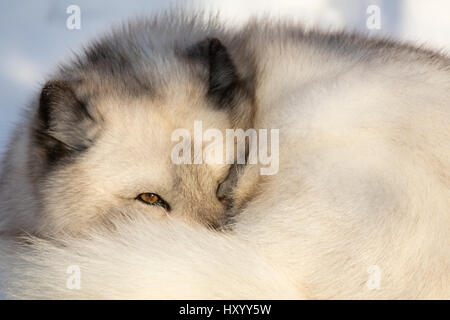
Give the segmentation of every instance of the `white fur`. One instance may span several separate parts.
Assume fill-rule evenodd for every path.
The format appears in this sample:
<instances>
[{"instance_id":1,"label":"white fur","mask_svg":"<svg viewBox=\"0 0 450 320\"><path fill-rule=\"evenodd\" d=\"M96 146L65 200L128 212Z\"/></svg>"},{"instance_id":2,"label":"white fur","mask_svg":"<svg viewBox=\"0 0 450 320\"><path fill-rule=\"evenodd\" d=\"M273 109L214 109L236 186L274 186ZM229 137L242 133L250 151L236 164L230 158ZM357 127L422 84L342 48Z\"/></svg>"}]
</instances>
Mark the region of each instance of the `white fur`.
<instances>
[{"instance_id":1,"label":"white fur","mask_svg":"<svg viewBox=\"0 0 450 320\"><path fill-rule=\"evenodd\" d=\"M167 221L144 219L138 219L134 221L121 221L116 224L117 230L114 235L100 231L91 235L90 239L79 239L68 237L61 237L57 242L33 239L31 245L24 247L12 242L4 242L0 248L0 267L3 271L0 287L10 298L41 299L208 299L295 299L303 297L285 275L261 257L256 248L239 240L200 228L190 227L175 220ZM65 285L72 275L70 266L80 267L80 289L71 289Z\"/></svg>"}]
</instances>

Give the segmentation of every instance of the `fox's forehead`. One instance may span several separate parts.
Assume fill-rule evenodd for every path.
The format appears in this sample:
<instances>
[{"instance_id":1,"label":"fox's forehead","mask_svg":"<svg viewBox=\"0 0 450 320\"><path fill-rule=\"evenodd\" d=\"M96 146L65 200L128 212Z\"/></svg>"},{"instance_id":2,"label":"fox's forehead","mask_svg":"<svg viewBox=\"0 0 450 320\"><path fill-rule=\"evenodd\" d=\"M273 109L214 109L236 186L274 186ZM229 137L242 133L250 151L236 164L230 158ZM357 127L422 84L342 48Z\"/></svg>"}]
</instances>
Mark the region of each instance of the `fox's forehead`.
<instances>
[{"instance_id":1,"label":"fox's forehead","mask_svg":"<svg viewBox=\"0 0 450 320\"><path fill-rule=\"evenodd\" d=\"M158 97L150 96L134 98L115 96L107 96L94 102L95 108L101 112L101 121L97 124L101 127L96 143L96 147L91 152L90 159L95 162L126 162L133 158L134 166L138 163L162 167L170 165L172 149L179 141L179 137L176 133L178 129L185 129L189 131L191 140L198 139L203 139L203 133L210 128L224 130L232 127L229 115L225 112L212 107L202 93L196 94L179 88L177 96L174 93ZM201 127L201 132L198 132L199 122Z\"/></svg>"},{"instance_id":2,"label":"fox's forehead","mask_svg":"<svg viewBox=\"0 0 450 320\"><path fill-rule=\"evenodd\" d=\"M195 122L201 122L204 128L215 128L221 130L233 127L227 111L214 108L211 101L206 98L204 89L191 83L182 83L178 82L170 85L167 90L162 90L160 94L136 97L132 97L112 95L106 95L93 101L93 106L104 124L105 129L120 135L124 134L125 136L136 135L135 140L148 139L152 137L165 142L169 141L173 131L182 128L193 131Z\"/></svg>"}]
</instances>

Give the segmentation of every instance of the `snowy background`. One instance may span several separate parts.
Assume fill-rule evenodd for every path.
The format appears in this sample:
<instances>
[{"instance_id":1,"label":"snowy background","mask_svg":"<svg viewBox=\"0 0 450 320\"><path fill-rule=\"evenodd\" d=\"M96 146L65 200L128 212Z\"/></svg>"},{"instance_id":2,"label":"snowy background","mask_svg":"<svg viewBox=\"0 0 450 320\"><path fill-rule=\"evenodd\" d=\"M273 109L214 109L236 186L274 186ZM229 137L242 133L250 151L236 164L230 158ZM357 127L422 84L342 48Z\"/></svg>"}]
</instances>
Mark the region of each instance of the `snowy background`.
<instances>
[{"instance_id":1,"label":"snowy background","mask_svg":"<svg viewBox=\"0 0 450 320\"><path fill-rule=\"evenodd\" d=\"M46 73L73 50L77 50L87 40L106 29L110 25L134 14L153 13L186 1L142 0L113 1L87 0L46 0L34 1L16 0L0 1L0 155L12 130L19 117L20 111L29 100L31 95L38 92ZM444 0L284 0L192 0L189 5L208 10L218 10L230 24L237 24L246 20L249 16L262 14L294 18L301 21L307 26L334 29L345 28L367 32L366 21L368 15L366 11L368 6L374 4L381 8L381 29L369 31L379 35L388 35L394 38L416 42L450 53L450 1ZM81 8L81 30L69 30L66 26L66 21L69 15L66 11L67 7L73 4Z\"/></svg>"}]
</instances>

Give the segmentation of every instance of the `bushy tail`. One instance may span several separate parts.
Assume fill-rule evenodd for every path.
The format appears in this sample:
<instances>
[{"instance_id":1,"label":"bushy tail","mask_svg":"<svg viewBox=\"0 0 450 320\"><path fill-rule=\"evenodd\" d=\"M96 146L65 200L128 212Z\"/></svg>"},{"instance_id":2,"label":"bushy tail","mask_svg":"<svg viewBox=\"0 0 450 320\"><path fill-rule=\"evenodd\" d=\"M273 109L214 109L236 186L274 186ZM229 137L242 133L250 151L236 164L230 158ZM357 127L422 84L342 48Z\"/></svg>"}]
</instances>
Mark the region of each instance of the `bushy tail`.
<instances>
[{"instance_id":1,"label":"bushy tail","mask_svg":"<svg viewBox=\"0 0 450 320\"><path fill-rule=\"evenodd\" d=\"M4 240L0 244L0 290L5 298L44 299L279 299L302 298L297 288L290 281L259 254L256 248L230 236L196 227L192 227L175 221L152 221L145 219L131 221L124 221L117 223L115 232L98 231L83 239L66 236L51 240L29 238L26 245Z\"/></svg>"}]
</instances>

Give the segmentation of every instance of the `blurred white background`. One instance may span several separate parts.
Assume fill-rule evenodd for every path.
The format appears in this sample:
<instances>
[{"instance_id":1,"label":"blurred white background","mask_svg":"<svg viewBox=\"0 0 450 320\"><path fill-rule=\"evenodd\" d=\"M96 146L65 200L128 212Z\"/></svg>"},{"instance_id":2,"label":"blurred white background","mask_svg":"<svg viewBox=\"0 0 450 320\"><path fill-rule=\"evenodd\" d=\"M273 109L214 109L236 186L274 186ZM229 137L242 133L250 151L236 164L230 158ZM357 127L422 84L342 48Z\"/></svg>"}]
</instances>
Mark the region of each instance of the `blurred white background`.
<instances>
[{"instance_id":1,"label":"blurred white background","mask_svg":"<svg viewBox=\"0 0 450 320\"><path fill-rule=\"evenodd\" d=\"M109 25L135 14L159 12L170 6L184 3L187 1L145 0L109 1L103 0L67 0L13 1L9 0L0 2L0 154L4 147L12 129L19 119L20 112L33 94L37 93L47 73L72 50L77 51L86 40L107 29ZM369 31L376 35L387 35L394 38L418 43L450 53L450 1L446 0L287 0L191 0L188 5L209 10L218 10L228 23L235 24L245 21L249 16L266 14L277 17L289 17L300 21L307 26L334 29L345 28L367 33L366 20L368 16L366 12L368 6L374 4L381 8L381 29ZM66 29L67 7L72 4L77 5L81 8L81 30Z\"/></svg>"}]
</instances>

